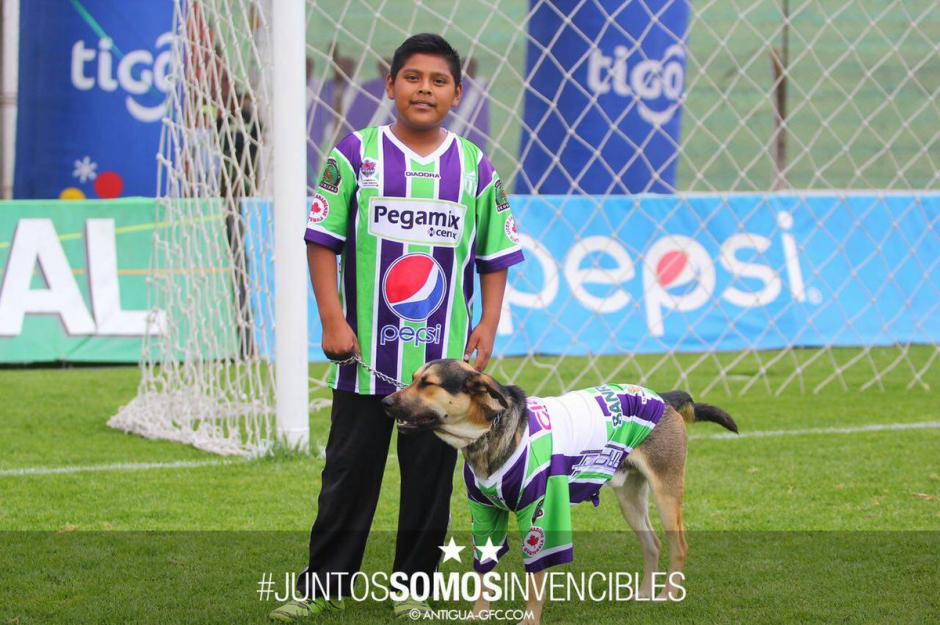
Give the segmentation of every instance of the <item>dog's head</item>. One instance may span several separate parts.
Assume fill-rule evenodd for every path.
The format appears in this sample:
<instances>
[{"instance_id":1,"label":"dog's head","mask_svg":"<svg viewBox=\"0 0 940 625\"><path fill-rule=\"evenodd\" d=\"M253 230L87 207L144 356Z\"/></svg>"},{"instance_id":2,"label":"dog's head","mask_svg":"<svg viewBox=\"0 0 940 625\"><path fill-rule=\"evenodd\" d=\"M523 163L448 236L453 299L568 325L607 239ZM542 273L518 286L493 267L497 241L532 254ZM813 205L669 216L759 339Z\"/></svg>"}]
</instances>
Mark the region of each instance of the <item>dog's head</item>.
<instances>
[{"instance_id":1,"label":"dog's head","mask_svg":"<svg viewBox=\"0 0 940 625\"><path fill-rule=\"evenodd\" d=\"M416 372L411 385L383 399L382 403L387 413L396 420L401 433L432 429L442 440L459 450L472 443L488 432L495 417L510 407L503 388L491 377L477 371L464 362L457 360L437 360L428 363Z\"/></svg>"}]
</instances>

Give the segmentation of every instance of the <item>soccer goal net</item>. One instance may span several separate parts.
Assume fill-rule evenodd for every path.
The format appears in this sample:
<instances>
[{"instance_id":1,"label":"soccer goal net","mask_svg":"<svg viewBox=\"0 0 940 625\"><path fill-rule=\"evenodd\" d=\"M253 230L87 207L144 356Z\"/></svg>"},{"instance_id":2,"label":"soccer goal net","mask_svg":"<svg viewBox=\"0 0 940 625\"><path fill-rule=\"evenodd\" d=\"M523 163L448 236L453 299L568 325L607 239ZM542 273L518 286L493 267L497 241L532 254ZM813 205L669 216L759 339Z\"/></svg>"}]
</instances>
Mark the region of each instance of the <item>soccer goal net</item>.
<instances>
[{"instance_id":1,"label":"soccer goal net","mask_svg":"<svg viewBox=\"0 0 940 625\"><path fill-rule=\"evenodd\" d=\"M936 378L940 327L940 141L940 5L934 0L754 0L518 0L306 1L306 194L313 198L329 148L350 131L391 122L395 111L383 91L392 52L410 34L432 32L444 35L463 56L463 96L445 126L481 146L506 183L526 263L512 269L491 372L503 381L525 381L528 393L554 393L612 380L685 388L696 394L816 392L829 386L874 390L889 382L924 389ZM273 270L277 262L272 201L278 147L273 138L274 33L271 0L176 0L174 80L160 153L161 195L151 283L152 307L165 313L166 332L147 339L139 395L110 422L126 431L181 441L222 453L245 454L267 449L275 437L276 340ZM317 316L310 298L310 361L322 360ZM325 367L313 366L311 406L324 397Z\"/></svg>"}]
</instances>

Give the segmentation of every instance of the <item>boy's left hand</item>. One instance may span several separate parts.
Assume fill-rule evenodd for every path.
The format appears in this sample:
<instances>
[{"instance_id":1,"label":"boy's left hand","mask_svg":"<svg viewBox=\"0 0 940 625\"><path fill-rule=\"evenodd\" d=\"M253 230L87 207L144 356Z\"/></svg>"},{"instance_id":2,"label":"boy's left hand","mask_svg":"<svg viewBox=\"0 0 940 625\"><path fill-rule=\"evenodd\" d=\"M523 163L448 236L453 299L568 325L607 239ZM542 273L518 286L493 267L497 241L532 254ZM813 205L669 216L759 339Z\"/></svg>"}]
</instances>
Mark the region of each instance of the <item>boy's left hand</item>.
<instances>
[{"instance_id":1,"label":"boy's left hand","mask_svg":"<svg viewBox=\"0 0 940 625\"><path fill-rule=\"evenodd\" d=\"M484 371L492 355L497 327L497 323L490 323L486 321L481 321L474 329L469 337L464 357L465 362L469 362L472 354L475 350L477 355L473 366L480 372Z\"/></svg>"}]
</instances>

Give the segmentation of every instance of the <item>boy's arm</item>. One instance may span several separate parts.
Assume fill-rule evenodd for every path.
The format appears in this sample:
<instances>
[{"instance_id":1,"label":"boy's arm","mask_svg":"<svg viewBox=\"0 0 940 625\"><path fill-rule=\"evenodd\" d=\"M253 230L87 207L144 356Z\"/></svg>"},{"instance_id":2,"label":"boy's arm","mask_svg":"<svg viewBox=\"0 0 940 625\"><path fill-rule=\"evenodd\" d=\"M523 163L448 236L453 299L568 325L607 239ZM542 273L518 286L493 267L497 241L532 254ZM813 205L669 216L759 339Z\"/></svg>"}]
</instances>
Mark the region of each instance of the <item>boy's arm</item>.
<instances>
[{"instance_id":1,"label":"boy's arm","mask_svg":"<svg viewBox=\"0 0 940 625\"><path fill-rule=\"evenodd\" d=\"M355 334L347 322L339 299L336 256L343 251L349 226L350 205L356 191L356 172L347 155L357 155L359 150L359 138L354 134L346 136L330 153L310 206L305 236L309 269L322 327L322 350L329 359L338 360L360 352Z\"/></svg>"},{"instance_id":2,"label":"boy's arm","mask_svg":"<svg viewBox=\"0 0 940 625\"><path fill-rule=\"evenodd\" d=\"M480 282L482 294L482 314L480 323L476 326L469 337L464 357L465 361L468 361L475 350L477 354L474 366L478 371L484 371L492 355L494 343L507 281L508 269L502 269L494 272L480 274Z\"/></svg>"},{"instance_id":3,"label":"boy's arm","mask_svg":"<svg viewBox=\"0 0 940 625\"><path fill-rule=\"evenodd\" d=\"M476 263L481 285L483 310L480 323L475 327L469 336L464 358L468 361L475 350L477 354L474 367L483 372L492 354L507 281L508 267L523 260L518 233L510 210L509 201L502 183L492 164L481 154L477 162L478 180L476 203L477 235Z\"/></svg>"},{"instance_id":4,"label":"boy's arm","mask_svg":"<svg viewBox=\"0 0 940 625\"><path fill-rule=\"evenodd\" d=\"M340 360L354 353L359 354L360 350L356 336L346 320L340 303L337 285L337 272L336 253L327 247L314 243L307 243L307 254L309 271L323 330L322 337L322 350L327 357L333 360Z\"/></svg>"}]
</instances>

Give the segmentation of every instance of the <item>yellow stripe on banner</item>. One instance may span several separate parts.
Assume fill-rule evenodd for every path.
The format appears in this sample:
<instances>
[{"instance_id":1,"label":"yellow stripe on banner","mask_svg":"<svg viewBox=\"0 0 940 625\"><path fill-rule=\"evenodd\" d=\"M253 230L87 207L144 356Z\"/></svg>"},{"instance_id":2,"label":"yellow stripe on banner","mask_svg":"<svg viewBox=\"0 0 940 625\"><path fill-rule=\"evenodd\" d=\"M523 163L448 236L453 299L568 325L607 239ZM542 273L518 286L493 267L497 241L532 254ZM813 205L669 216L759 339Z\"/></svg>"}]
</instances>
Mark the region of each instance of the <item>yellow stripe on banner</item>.
<instances>
[{"instance_id":1,"label":"yellow stripe on banner","mask_svg":"<svg viewBox=\"0 0 940 625\"><path fill-rule=\"evenodd\" d=\"M209 275L225 273L230 270L223 268L198 268L176 269L160 269L151 271L150 269L145 268L143 269L120 269L116 272L118 276L142 276L155 275L159 276L172 275ZM74 276L84 276L88 271L84 268L75 268L71 270Z\"/></svg>"},{"instance_id":2,"label":"yellow stripe on banner","mask_svg":"<svg viewBox=\"0 0 940 625\"><path fill-rule=\"evenodd\" d=\"M133 234L150 230L165 229L171 227L175 227L199 224L214 221L223 221L225 216L209 216L175 223L167 222L138 224L127 226L115 227L115 235L128 234ZM83 236L83 232L62 234L58 238L59 241L65 241L80 240ZM11 245L11 241L4 241L0 243L0 249L6 249Z\"/></svg>"}]
</instances>

